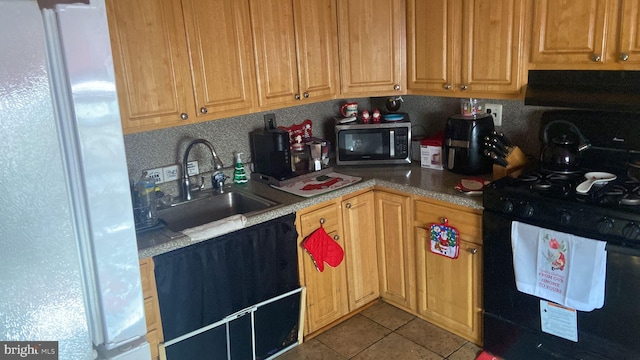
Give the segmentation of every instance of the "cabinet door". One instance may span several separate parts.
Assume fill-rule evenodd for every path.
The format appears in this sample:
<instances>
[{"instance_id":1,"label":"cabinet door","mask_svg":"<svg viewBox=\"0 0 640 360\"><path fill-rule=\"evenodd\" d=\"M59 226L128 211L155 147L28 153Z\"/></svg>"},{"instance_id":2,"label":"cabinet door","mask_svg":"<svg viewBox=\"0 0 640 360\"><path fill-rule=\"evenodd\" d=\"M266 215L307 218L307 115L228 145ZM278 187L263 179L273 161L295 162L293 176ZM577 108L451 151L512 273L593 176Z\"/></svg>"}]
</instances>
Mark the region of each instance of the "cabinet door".
<instances>
[{"instance_id":1,"label":"cabinet door","mask_svg":"<svg viewBox=\"0 0 640 360\"><path fill-rule=\"evenodd\" d=\"M107 11L122 124L124 133L148 130L188 123L195 119L195 106L192 95L188 56L181 4L180 0L139 0L135 1L117 0L107 0L106 5Z\"/></svg>"},{"instance_id":2,"label":"cabinet door","mask_svg":"<svg viewBox=\"0 0 640 360\"><path fill-rule=\"evenodd\" d=\"M481 318L482 314L481 301L481 246L476 244L461 242L458 259L453 259L432 253L429 244L429 231L424 228L416 228L417 310L424 318L477 344L481 344ZM455 226L455 222L450 225Z\"/></svg>"},{"instance_id":3,"label":"cabinet door","mask_svg":"<svg viewBox=\"0 0 640 360\"><path fill-rule=\"evenodd\" d=\"M457 0L407 0L407 42L408 64L408 91L425 91L430 93L447 92L452 92L455 76L455 51L460 49L452 38L459 23L460 16L456 16L454 4Z\"/></svg>"},{"instance_id":4,"label":"cabinet door","mask_svg":"<svg viewBox=\"0 0 640 360\"><path fill-rule=\"evenodd\" d=\"M231 115L250 112L254 107L257 97L255 87L255 73L252 43L250 28L249 8L247 0L182 0L187 31L190 57L194 83L194 94L198 110L196 115L211 119L213 114L219 115Z\"/></svg>"},{"instance_id":5,"label":"cabinet door","mask_svg":"<svg viewBox=\"0 0 640 360\"><path fill-rule=\"evenodd\" d=\"M415 201L415 215L417 287L417 311L421 316L437 325L478 344L482 342L482 311L481 298L482 276L482 257L481 253L482 235L482 217L481 212L429 199ZM454 260L430 252L429 237L430 224L442 222L444 218L448 219L449 224L457 229L460 235L461 244L458 258Z\"/></svg>"},{"instance_id":6,"label":"cabinet door","mask_svg":"<svg viewBox=\"0 0 640 360\"><path fill-rule=\"evenodd\" d=\"M367 95L403 93L406 87L405 52L405 13L404 0L339 0L338 5L340 62L341 78L341 92L346 95L359 94Z\"/></svg>"},{"instance_id":7,"label":"cabinet door","mask_svg":"<svg viewBox=\"0 0 640 360\"><path fill-rule=\"evenodd\" d=\"M254 51L256 58L256 73L258 81L258 93L260 106L267 107L271 105L286 104L294 102L296 97L299 93L299 89L292 1L288 0L250 0L251 21L254 43Z\"/></svg>"},{"instance_id":8,"label":"cabinet door","mask_svg":"<svg viewBox=\"0 0 640 360\"><path fill-rule=\"evenodd\" d=\"M144 301L144 307L147 330L147 339L149 343L151 352L152 360L156 360L160 358L159 350L159 346L163 341L163 334L157 295L155 278L154 273L154 264L152 258L145 258L139 262L140 267L141 283Z\"/></svg>"},{"instance_id":9,"label":"cabinet door","mask_svg":"<svg viewBox=\"0 0 640 360\"><path fill-rule=\"evenodd\" d=\"M579 64L592 66L605 61L605 48L606 28L611 22L616 20L615 15L611 10L614 0L566 0L562 1L548 0L540 0L535 2L531 59L531 63L562 64L566 68Z\"/></svg>"},{"instance_id":10,"label":"cabinet door","mask_svg":"<svg viewBox=\"0 0 640 360\"><path fill-rule=\"evenodd\" d=\"M376 190L375 196L376 206L376 227L378 247L378 257L381 297L391 303L409 310L415 310L414 277L413 248L410 213L410 197Z\"/></svg>"},{"instance_id":11,"label":"cabinet door","mask_svg":"<svg viewBox=\"0 0 640 360\"><path fill-rule=\"evenodd\" d=\"M619 53L615 54L619 62L626 64L633 64L636 68L640 61L640 0L622 0L621 21L620 25L621 27L619 39Z\"/></svg>"},{"instance_id":12,"label":"cabinet door","mask_svg":"<svg viewBox=\"0 0 640 360\"><path fill-rule=\"evenodd\" d=\"M455 87L463 92L484 93L501 93L510 94L519 93L520 89L523 63L521 52L523 39L524 19L524 0L464 0L462 12L463 16L461 40L461 77Z\"/></svg>"},{"instance_id":13,"label":"cabinet door","mask_svg":"<svg viewBox=\"0 0 640 360\"><path fill-rule=\"evenodd\" d=\"M494 94L518 95L523 75L522 64L524 17L524 0L408 0L408 19L409 89L411 93L459 96Z\"/></svg>"},{"instance_id":14,"label":"cabinet door","mask_svg":"<svg viewBox=\"0 0 640 360\"><path fill-rule=\"evenodd\" d=\"M309 334L323 327L340 318L348 313L346 274L346 267L344 262L334 268L325 264L323 273L317 270L310 256L303 249L299 247L299 261L301 268L302 281L306 287L306 311L305 334ZM306 237L322 225L327 233L338 242L341 247L345 248L344 240L339 236L342 234L340 208L337 204L333 204L299 215L298 225L299 243Z\"/></svg>"},{"instance_id":15,"label":"cabinet door","mask_svg":"<svg viewBox=\"0 0 640 360\"><path fill-rule=\"evenodd\" d=\"M375 221L374 191L368 192L342 201L342 210L345 251L345 259L347 267L347 275L349 310L353 311L362 306L377 299L379 295L376 231L375 227L370 225Z\"/></svg>"},{"instance_id":16,"label":"cabinet door","mask_svg":"<svg viewBox=\"0 0 640 360\"><path fill-rule=\"evenodd\" d=\"M294 0L294 17L297 51L299 84L301 101L307 99L315 101L332 99L338 93L339 74L337 33L338 29L337 20L336 0Z\"/></svg>"}]
</instances>

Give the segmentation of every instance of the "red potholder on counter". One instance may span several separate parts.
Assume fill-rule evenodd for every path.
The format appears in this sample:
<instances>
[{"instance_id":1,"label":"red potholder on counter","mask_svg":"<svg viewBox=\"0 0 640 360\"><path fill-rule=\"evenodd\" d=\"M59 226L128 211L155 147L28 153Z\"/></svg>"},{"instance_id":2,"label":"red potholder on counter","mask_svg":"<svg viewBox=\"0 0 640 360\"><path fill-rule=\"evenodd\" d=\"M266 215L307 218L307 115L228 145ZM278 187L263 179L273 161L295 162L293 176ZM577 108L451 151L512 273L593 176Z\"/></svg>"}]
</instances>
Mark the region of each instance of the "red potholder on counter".
<instances>
[{"instance_id":1,"label":"red potholder on counter","mask_svg":"<svg viewBox=\"0 0 640 360\"><path fill-rule=\"evenodd\" d=\"M455 259L459 256L459 231L453 227L448 225L448 219L444 218L442 223L439 224L435 223L430 225L430 249L433 253Z\"/></svg>"},{"instance_id":2,"label":"red potholder on counter","mask_svg":"<svg viewBox=\"0 0 640 360\"><path fill-rule=\"evenodd\" d=\"M317 270L323 273L324 267L324 262L333 267L338 266L342 261L344 257L344 251L338 243L328 235L322 226L321 226L307 237L303 241L301 245L311 257Z\"/></svg>"}]
</instances>

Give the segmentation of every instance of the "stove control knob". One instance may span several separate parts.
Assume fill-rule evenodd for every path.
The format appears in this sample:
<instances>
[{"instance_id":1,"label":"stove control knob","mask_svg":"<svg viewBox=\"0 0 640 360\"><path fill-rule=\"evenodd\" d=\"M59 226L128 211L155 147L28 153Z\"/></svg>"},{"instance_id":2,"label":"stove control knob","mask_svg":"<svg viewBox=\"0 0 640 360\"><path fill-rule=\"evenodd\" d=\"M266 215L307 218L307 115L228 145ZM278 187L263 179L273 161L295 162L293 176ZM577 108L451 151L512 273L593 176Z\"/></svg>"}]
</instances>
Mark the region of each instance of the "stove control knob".
<instances>
[{"instance_id":1,"label":"stove control knob","mask_svg":"<svg viewBox=\"0 0 640 360\"><path fill-rule=\"evenodd\" d=\"M631 223L627 225L622 229L622 234L625 238L630 239L636 239L640 233L640 226L637 225L633 223Z\"/></svg>"},{"instance_id":2,"label":"stove control knob","mask_svg":"<svg viewBox=\"0 0 640 360\"><path fill-rule=\"evenodd\" d=\"M560 215L560 224L563 225L567 225L571 222L572 218L571 214L570 213L566 211L562 211L562 212Z\"/></svg>"},{"instance_id":3,"label":"stove control knob","mask_svg":"<svg viewBox=\"0 0 640 360\"><path fill-rule=\"evenodd\" d=\"M520 215L524 217L532 217L534 214L534 208L531 204L527 203L525 203L522 208L520 212Z\"/></svg>"},{"instance_id":4,"label":"stove control knob","mask_svg":"<svg viewBox=\"0 0 640 360\"><path fill-rule=\"evenodd\" d=\"M607 218L602 218L596 225L597 231L601 234L608 234L613 228L613 222L612 220Z\"/></svg>"},{"instance_id":5,"label":"stove control knob","mask_svg":"<svg viewBox=\"0 0 640 360\"><path fill-rule=\"evenodd\" d=\"M514 205L512 201L507 199L503 201L502 211L505 213L512 213L514 209Z\"/></svg>"}]
</instances>

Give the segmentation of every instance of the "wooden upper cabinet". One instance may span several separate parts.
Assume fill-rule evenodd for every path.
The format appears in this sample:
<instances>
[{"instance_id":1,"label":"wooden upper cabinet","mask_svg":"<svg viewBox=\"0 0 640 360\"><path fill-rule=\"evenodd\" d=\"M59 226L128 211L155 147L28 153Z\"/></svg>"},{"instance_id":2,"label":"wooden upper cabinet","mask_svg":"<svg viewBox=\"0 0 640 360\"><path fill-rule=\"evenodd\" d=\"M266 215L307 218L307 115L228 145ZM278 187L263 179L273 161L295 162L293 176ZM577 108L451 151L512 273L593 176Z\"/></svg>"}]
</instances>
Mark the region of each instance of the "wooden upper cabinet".
<instances>
[{"instance_id":1,"label":"wooden upper cabinet","mask_svg":"<svg viewBox=\"0 0 640 360\"><path fill-rule=\"evenodd\" d=\"M316 0L310 1L294 0L250 0L251 10L251 26L253 33L260 105L267 108L276 105L292 105L302 100L308 99L316 101L332 98L336 91L337 81L337 18L335 14L335 0Z\"/></svg>"},{"instance_id":2,"label":"wooden upper cabinet","mask_svg":"<svg viewBox=\"0 0 640 360\"><path fill-rule=\"evenodd\" d=\"M361 95L365 96L402 94L406 93L405 36L405 0L339 0L338 5L338 18L341 83L341 94L346 95Z\"/></svg>"},{"instance_id":3,"label":"wooden upper cabinet","mask_svg":"<svg viewBox=\"0 0 640 360\"><path fill-rule=\"evenodd\" d=\"M458 0L408 0L407 5L407 40L408 72L408 92L414 92L439 93L453 90L454 80L459 72L456 68L454 62L456 58L455 51L459 51L458 45L453 39L454 29L459 27L459 20L460 16L456 16L454 3Z\"/></svg>"},{"instance_id":4,"label":"wooden upper cabinet","mask_svg":"<svg viewBox=\"0 0 640 360\"><path fill-rule=\"evenodd\" d=\"M407 12L408 92L414 94L457 96L494 97L498 94L519 95L524 73L523 65L524 19L524 0L407 0Z\"/></svg>"},{"instance_id":5,"label":"wooden upper cabinet","mask_svg":"<svg viewBox=\"0 0 640 360\"><path fill-rule=\"evenodd\" d=\"M257 109L257 97L248 0L107 0L107 10L123 129L125 133L152 130L247 113Z\"/></svg>"},{"instance_id":6,"label":"wooden upper cabinet","mask_svg":"<svg viewBox=\"0 0 640 360\"><path fill-rule=\"evenodd\" d=\"M487 93L491 94L500 93L519 94L525 62L522 58L524 33L524 0L465 0L463 10L461 64L461 81L458 85L461 90L478 94Z\"/></svg>"},{"instance_id":7,"label":"wooden upper cabinet","mask_svg":"<svg viewBox=\"0 0 640 360\"><path fill-rule=\"evenodd\" d=\"M303 101L307 98L314 101L327 100L333 98L339 92L338 35L336 0L294 0L294 21L296 34L299 86L300 92L299 94Z\"/></svg>"},{"instance_id":8,"label":"wooden upper cabinet","mask_svg":"<svg viewBox=\"0 0 640 360\"><path fill-rule=\"evenodd\" d=\"M531 59L532 63L556 63L589 64L606 61L605 42L608 28L615 15L611 10L615 0L570 0L566 1L544 0L535 1Z\"/></svg>"},{"instance_id":9,"label":"wooden upper cabinet","mask_svg":"<svg viewBox=\"0 0 640 360\"><path fill-rule=\"evenodd\" d=\"M616 54L618 63L625 64L622 66L633 66L637 69L640 64L640 0L622 0L622 4L620 24L619 47L619 53Z\"/></svg>"},{"instance_id":10,"label":"wooden upper cabinet","mask_svg":"<svg viewBox=\"0 0 640 360\"><path fill-rule=\"evenodd\" d=\"M640 19L639 10L640 0L569 0L563 1L541 0L535 2L530 69L587 69L610 70L634 70L640 68L640 31L638 27Z\"/></svg>"},{"instance_id":11,"label":"wooden upper cabinet","mask_svg":"<svg viewBox=\"0 0 640 360\"><path fill-rule=\"evenodd\" d=\"M211 114L222 114L226 116L249 112L257 106L257 96L255 86L255 75L248 1L244 0L182 0L183 5L194 88L194 94L197 106L196 115L211 118Z\"/></svg>"},{"instance_id":12,"label":"wooden upper cabinet","mask_svg":"<svg viewBox=\"0 0 640 360\"><path fill-rule=\"evenodd\" d=\"M124 132L129 133L133 128L139 131L181 124L195 119L195 107L192 93L189 66L181 4L179 0L138 0L134 1L116 0L110 0L106 2L120 110Z\"/></svg>"}]
</instances>

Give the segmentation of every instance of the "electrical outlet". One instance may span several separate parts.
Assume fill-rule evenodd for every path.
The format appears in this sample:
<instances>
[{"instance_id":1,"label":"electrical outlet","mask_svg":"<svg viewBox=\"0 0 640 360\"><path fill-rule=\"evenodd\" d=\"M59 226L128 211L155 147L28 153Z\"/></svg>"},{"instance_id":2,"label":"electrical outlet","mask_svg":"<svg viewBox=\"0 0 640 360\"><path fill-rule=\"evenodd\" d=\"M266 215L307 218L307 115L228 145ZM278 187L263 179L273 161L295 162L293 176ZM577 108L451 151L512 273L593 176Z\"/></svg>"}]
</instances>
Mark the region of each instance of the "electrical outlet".
<instances>
[{"instance_id":1,"label":"electrical outlet","mask_svg":"<svg viewBox=\"0 0 640 360\"><path fill-rule=\"evenodd\" d=\"M166 182L177 180L179 177L179 171L178 173L179 166L177 165L171 165L162 168L163 172L164 180Z\"/></svg>"},{"instance_id":2,"label":"electrical outlet","mask_svg":"<svg viewBox=\"0 0 640 360\"><path fill-rule=\"evenodd\" d=\"M151 177L154 178L156 184L159 184L164 182L163 168L155 168L153 169L143 170L147 172L147 177Z\"/></svg>"},{"instance_id":3,"label":"electrical outlet","mask_svg":"<svg viewBox=\"0 0 640 360\"><path fill-rule=\"evenodd\" d=\"M502 122L502 107L504 107L500 104L494 104L486 103L485 106L485 112L491 114L493 118L494 124L494 126L501 126Z\"/></svg>"},{"instance_id":4,"label":"electrical outlet","mask_svg":"<svg viewBox=\"0 0 640 360\"><path fill-rule=\"evenodd\" d=\"M198 161L197 160L193 161L187 162L187 172L189 176L194 176L199 174L199 172Z\"/></svg>"}]
</instances>

